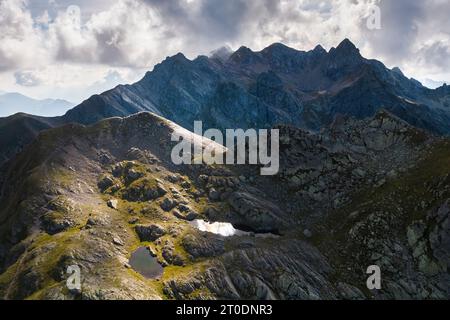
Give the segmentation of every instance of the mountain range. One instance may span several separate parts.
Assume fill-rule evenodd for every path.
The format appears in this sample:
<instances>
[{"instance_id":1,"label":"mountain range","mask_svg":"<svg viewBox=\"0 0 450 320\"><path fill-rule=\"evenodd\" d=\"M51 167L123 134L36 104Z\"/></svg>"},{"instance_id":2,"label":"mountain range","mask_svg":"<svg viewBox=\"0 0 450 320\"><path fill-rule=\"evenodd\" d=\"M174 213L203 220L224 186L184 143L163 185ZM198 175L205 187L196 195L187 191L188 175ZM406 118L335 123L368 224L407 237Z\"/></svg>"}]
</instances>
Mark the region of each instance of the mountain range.
<instances>
[{"instance_id":1,"label":"mountain range","mask_svg":"<svg viewBox=\"0 0 450 320\"><path fill-rule=\"evenodd\" d=\"M62 116L49 118L22 114L0 119L0 288L0 297L4 299L448 299L450 294L450 189L449 88L427 89L415 80L406 78L398 68L388 69L381 62L365 59L348 39L327 52L320 46L306 53L276 43L257 53L243 47L231 53L222 50L209 57L203 56L190 60L181 54L165 59L136 84L120 86L85 101ZM171 159L173 131L189 136L195 120L203 120L205 128L276 128L280 130L280 173L274 176L259 176L260 167L253 165L174 165ZM367 267L378 265L382 271L382 290L367 288ZM67 289L67 267L80 266L83 281L81 288ZM225 224L230 235L214 231L214 223ZM144 269L135 259L147 260Z\"/></svg>"},{"instance_id":2,"label":"mountain range","mask_svg":"<svg viewBox=\"0 0 450 320\"><path fill-rule=\"evenodd\" d=\"M320 45L308 52L299 51L277 43L270 46L259 52L255 52L243 46L234 53L199 57L191 61L180 53L163 61L137 83L130 85L122 85L101 94L93 96L60 117L46 118L21 114L0 120L0 150L4 160L8 159L33 139L40 130L66 123L92 124L102 119L117 116L126 116L143 111L149 111L175 122L188 129L192 129L194 120L203 120L205 128L267 128L279 123L290 124L316 132L333 121L337 115L347 115L362 119L374 115L380 110L384 109L413 125L437 134L447 135L450 131L450 87L445 85L434 90L424 87L416 80L406 78L398 68L388 69L380 61L364 59L353 43L347 39L327 52ZM16 134L10 134L16 128L22 128L19 140Z\"/></svg>"}]
</instances>

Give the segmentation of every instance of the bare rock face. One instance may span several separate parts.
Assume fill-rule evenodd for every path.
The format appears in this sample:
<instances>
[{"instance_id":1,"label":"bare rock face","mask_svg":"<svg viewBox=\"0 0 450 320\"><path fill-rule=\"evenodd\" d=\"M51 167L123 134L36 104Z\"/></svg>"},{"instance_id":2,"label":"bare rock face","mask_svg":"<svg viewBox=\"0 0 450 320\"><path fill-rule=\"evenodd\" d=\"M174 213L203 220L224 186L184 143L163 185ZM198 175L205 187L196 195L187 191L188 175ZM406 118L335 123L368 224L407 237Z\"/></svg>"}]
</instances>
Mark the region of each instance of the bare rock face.
<instances>
[{"instance_id":1,"label":"bare rock face","mask_svg":"<svg viewBox=\"0 0 450 320\"><path fill-rule=\"evenodd\" d=\"M54 197L44 208L45 212L40 218L42 226L46 231L48 233L53 235L70 229L77 226L80 223L78 215L80 210L75 202L72 201L63 197Z\"/></svg>"},{"instance_id":2,"label":"bare rock face","mask_svg":"<svg viewBox=\"0 0 450 320\"><path fill-rule=\"evenodd\" d=\"M145 179L136 182L129 187L124 194L124 198L128 200L137 202L141 201L148 201L157 199L165 195L167 191L160 184L156 184L151 180Z\"/></svg>"},{"instance_id":3,"label":"bare rock face","mask_svg":"<svg viewBox=\"0 0 450 320\"><path fill-rule=\"evenodd\" d=\"M448 272L450 267L450 202L448 199L437 211L430 213L428 218L432 221L434 220L436 223L429 236L430 245L433 252L433 257L436 259L443 270Z\"/></svg>"},{"instance_id":4,"label":"bare rock face","mask_svg":"<svg viewBox=\"0 0 450 320\"><path fill-rule=\"evenodd\" d=\"M332 284L326 281L327 274L332 271L330 267L319 253L307 245L299 243L292 243L282 248L276 246L266 249L253 249L237 250L226 254L204 274L199 274L165 283L165 291L170 296L183 299L189 298L195 289L205 286L216 296L222 299L311 299L327 298L331 299L336 298ZM289 253L297 252L294 259ZM256 271L259 276L254 276Z\"/></svg>"},{"instance_id":5,"label":"bare rock face","mask_svg":"<svg viewBox=\"0 0 450 320\"><path fill-rule=\"evenodd\" d=\"M182 211L176 210L174 210L173 213L174 216L179 219L189 221L193 221L199 217L199 216L196 212L189 210Z\"/></svg>"},{"instance_id":6,"label":"bare rock face","mask_svg":"<svg viewBox=\"0 0 450 320\"><path fill-rule=\"evenodd\" d=\"M42 224L44 229L50 234L56 234L67 230L75 226L76 226L76 222L65 217L57 214L53 212L48 212L47 214L42 217Z\"/></svg>"},{"instance_id":7,"label":"bare rock face","mask_svg":"<svg viewBox=\"0 0 450 320\"><path fill-rule=\"evenodd\" d=\"M184 264L183 258L177 253L175 251L174 244L170 241L166 240L162 248L162 256L167 263L167 264L171 264L177 266L183 266Z\"/></svg>"},{"instance_id":8,"label":"bare rock face","mask_svg":"<svg viewBox=\"0 0 450 320\"><path fill-rule=\"evenodd\" d=\"M160 206L164 211L168 212L175 208L178 204L176 200L167 197L161 202Z\"/></svg>"}]
</instances>

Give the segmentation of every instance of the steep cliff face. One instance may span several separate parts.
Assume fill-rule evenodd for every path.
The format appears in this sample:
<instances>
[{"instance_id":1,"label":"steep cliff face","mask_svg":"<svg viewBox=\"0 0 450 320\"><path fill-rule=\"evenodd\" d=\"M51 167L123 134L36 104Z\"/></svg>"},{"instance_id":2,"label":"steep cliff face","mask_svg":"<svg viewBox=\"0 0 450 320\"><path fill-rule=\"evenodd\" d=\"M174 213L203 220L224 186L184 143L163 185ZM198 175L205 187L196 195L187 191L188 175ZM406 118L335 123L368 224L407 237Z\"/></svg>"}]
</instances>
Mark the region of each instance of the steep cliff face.
<instances>
[{"instance_id":1,"label":"steep cliff face","mask_svg":"<svg viewBox=\"0 0 450 320\"><path fill-rule=\"evenodd\" d=\"M141 113L124 119L115 118L102 121L92 126L70 125L45 131L7 167L0 200L0 294L3 298L68 299L204 299L217 298L234 299L449 298L448 244L448 186L450 147L448 140L433 137L384 111L372 118L361 121L341 117L318 135L290 126L281 126L281 172L275 177L259 177L259 168L254 166L174 166L170 158L173 145L169 137L174 130L187 132L169 121L150 113ZM164 269L160 279L147 279L134 269L129 257L140 247L146 247ZM243 232L231 236L200 231L191 221L196 219L230 223ZM378 263L383 271L383 290L370 292L366 287L366 268ZM82 290L67 290L67 266L78 265L82 271Z\"/></svg>"}]
</instances>

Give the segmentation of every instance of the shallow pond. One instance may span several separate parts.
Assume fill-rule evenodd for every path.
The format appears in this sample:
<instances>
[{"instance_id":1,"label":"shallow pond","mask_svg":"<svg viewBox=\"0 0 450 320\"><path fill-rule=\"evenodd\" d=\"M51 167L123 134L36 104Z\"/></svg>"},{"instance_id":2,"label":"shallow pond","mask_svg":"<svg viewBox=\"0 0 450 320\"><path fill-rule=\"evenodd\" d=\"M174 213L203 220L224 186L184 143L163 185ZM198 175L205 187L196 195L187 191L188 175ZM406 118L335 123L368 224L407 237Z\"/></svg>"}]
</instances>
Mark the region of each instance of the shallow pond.
<instances>
[{"instance_id":1,"label":"shallow pond","mask_svg":"<svg viewBox=\"0 0 450 320\"><path fill-rule=\"evenodd\" d=\"M145 278L152 279L158 278L162 276L164 269L157 260L157 258L153 257L150 251L147 247L141 247L132 253L130 258L129 263L132 269L144 276Z\"/></svg>"},{"instance_id":2,"label":"shallow pond","mask_svg":"<svg viewBox=\"0 0 450 320\"><path fill-rule=\"evenodd\" d=\"M252 236L264 238L271 238L278 237L277 235L270 233L259 233L249 232L237 229L230 223L222 222L208 222L204 220L195 220L189 223L195 228L203 232L207 232L220 235L224 237L239 236Z\"/></svg>"}]
</instances>

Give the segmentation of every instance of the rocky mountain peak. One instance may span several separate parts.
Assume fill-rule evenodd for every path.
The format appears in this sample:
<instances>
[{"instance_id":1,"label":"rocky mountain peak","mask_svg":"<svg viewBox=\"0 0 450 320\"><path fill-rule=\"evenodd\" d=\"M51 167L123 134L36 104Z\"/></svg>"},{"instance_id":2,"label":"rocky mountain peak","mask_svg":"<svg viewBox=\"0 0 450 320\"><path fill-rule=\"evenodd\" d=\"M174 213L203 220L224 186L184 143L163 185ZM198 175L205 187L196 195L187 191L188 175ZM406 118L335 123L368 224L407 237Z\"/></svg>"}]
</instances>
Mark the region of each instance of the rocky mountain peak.
<instances>
[{"instance_id":1,"label":"rocky mountain peak","mask_svg":"<svg viewBox=\"0 0 450 320\"><path fill-rule=\"evenodd\" d=\"M340 43L336 49L336 50L348 53L358 53L360 52L358 48L347 38Z\"/></svg>"},{"instance_id":2,"label":"rocky mountain peak","mask_svg":"<svg viewBox=\"0 0 450 320\"><path fill-rule=\"evenodd\" d=\"M404 75L400 68L399 67L396 67L392 68L392 70L393 72L402 76L404 76Z\"/></svg>"},{"instance_id":3,"label":"rocky mountain peak","mask_svg":"<svg viewBox=\"0 0 450 320\"><path fill-rule=\"evenodd\" d=\"M360 50L348 39L344 39L336 48L332 48L329 53L333 59L339 62L356 62L361 61L362 57L360 54Z\"/></svg>"},{"instance_id":4,"label":"rocky mountain peak","mask_svg":"<svg viewBox=\"0 0 450 320\"><path fill-rule=\"evenodd\" d=\"M188 60L184 54L180 52L170 58L171 59L177 61L183 61Z\"/></svg>"},{"instance_id":5,"label":"rocky mountain peak","mask_svg":"<svg viewBox=\"0 0 450 320\"><path fill-rule=\"evenodd\" d=\"M274 43L262 50L263 53L291 53L298 52L298 51L281 43Z\"/></svg>"},{"instance_id":6,"label":"rocky mountain peak","mask_svg":"<svg viewBox=\"0 0 450 320\"><path fill-rule=\"evenodd\" d=\"M293 48L291 48L283 44L279 43L275 43L261 51L261 55L266 59L267 59L270 64L279 66L289 64L295 65L296 63L293 61L301 60L304 55L304 52L299 51Z\"/></svg>"},{"instance_id":7,"label":"rocky mountain peak","mask_svg":"<svg viewBox=\"0 0 450 320\"><path fill-rule=\"evenodd\" d=\"M228 46L223 46L215 50L213 50L210 54L210 58L219 60L223 62L226 62L230 57L233 53L232 49Z\"/></svg>"},{"instance_id":8,"label":"rocky mountain peak","mask_svg":"<svg viewBox=\"0 0 450 320\"><path fill-rule=\"evenodd\" d=\"M327 52L320 44L316 46L312 51L313 53L318 54L326 54Z\"/></svg>"}]
</instances>

